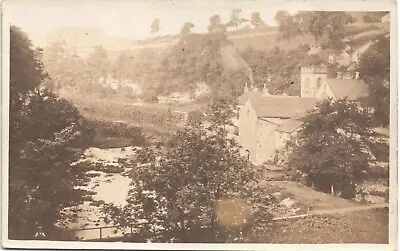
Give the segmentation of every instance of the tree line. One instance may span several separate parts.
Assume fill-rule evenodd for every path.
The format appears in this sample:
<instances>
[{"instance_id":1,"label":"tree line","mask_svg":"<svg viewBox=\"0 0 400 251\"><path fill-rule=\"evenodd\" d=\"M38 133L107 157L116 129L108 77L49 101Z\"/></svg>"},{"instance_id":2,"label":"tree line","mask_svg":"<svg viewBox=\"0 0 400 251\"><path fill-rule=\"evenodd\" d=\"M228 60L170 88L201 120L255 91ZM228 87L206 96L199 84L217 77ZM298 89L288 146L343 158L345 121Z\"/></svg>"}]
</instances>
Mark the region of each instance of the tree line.
<instances>
[{"instance_id":1,"label":"tree line","mask_svg":"<svg viewBox=\"0 0 400 251\"><path fill-rule=\"evenodd\" d=\"M286 11L280 11L276 12L275 19L278 24L278 29L280 34L280 38L289 40L294 37L307 34L314 36L315 40L324 46L324 47L334 49L335 51L339 51L343 49L345 44L342 42L346 35L345 28L349 23L351 23L355 21L351 15L342 11L300 11L293 15Z\"/></svg>"},{"instance_id":2,"label":"tree line","mask_svg":"<svg viewBox=\"0 0 400 251\"><path fill-rule=\"evenodd\" d=\"M99 92L106 94L117 93L128 96L133 96L132 90L127 87L120 86L116 92L105 85L113 82L120 85L123 81L133 84L139 84L144 90L144 95L148 98L167 91L182 90L192 91L198 82L205 82L216 92L221 94L238 95L247 77L241 72L225 70L220 58L220 48L231 43L227 38L226 31L227 27L235 27L244 22L249 22L256 28L267 26L258 12L252 12L250 19L240 17L241 9L233 9L230 21L223 24L219 15L215 15L209 18L208 34L195 34L190 31L195 25L190 22L185 22L178 37L178 43L171 48L162 52L149 49L143 49L138 52L126 50L118 53L105 50L102 46L95 47L87 57L82 56L75 48L71 48L61 41L53 43L44 50L43 61L47 71L51 74L52 81L48 81L52 88L58 89L67 87L76 88L82 91ZM151 34L156 35L160 29L160 19L156 18L151 25Z\"/></svg>"},{"instance_id":3,"label":"tree line","mask_svg":"<svg viewBox=\"0 0 400 251\"><path fill-rule=\"evenodd\" d=\"M123 51L119 53L116 59L112 60L111 52L107 51L101 46L96 47L86 59L69 49L67 45L60 43L56 43L46 48L43 59L46 69L50 73L52 80L47 82L53 89L76 88L84 92L112 94L118 93L122 95L133 96L132 89L121 84L124 82L139 85L146 97L150 97L175 91L193 91L198 83L205 82L216 92L237 95L239 90L238 86L243 85L245 76L242 72L234 72L227 70L221 61L220 51L223 46L231 44L224 33L211 33L209 34L189 34L181 37L177 44L165 51L160 53L150 49L143 49L138 52L134 51ZM119 87L112 90L110 84L115 83ZM240 85L239 80L244 80Z\"/></svg>"},{"instance_id":4,"label":"tree line","mask_svg":"<svg viewBox=\"0 0 400 251\"><path fill-rule=\"evenodd\" d=\"M241 16L242 9L232 9L230 18L227 23L222 23L221 17L217 14L210 17L209 21L208 32L222 31L226 31L226 29L230 27L237 28L240 24L245 23L249 23L256 29L265 27L269 27L262 18L259 12L255 11L251 13L250 19L242 17ZM152 22L150 28L150 34L153 36L157 34L161 29L161 21L159 18L155 18ZM186 35L190 33L192 28L196 26L191 22L185 22L181 28L180 35Z\"/></svg>"}]
</instances>

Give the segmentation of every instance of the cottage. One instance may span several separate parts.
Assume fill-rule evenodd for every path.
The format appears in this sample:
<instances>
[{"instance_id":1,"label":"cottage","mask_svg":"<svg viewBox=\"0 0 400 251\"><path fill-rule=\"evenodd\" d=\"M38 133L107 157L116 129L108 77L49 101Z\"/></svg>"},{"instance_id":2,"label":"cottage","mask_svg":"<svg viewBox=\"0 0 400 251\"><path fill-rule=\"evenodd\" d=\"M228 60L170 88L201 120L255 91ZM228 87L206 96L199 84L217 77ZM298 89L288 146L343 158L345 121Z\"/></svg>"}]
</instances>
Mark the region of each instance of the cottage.
<instances>
[{"instance_id":1,"label":"cottage","mask_svg":"<svg viewBox=\"0 0 400 251\"><path fill-rule=\"evenodd\" d=\"M255 164L261 164L267 161L273 161L277 150L285 145L286 140L289 139L302 124L299 119L305 115L307 111L314 108L317 101L317 98L305 98L290 96L261 95L256 97L250 97L245 103L239 113L239 135L238 139L243 148L249 151L249 159Z\"/></svg>"},{"instance_id":2,"label":"cottage","mask_svg":"<svg viewBox=\"0 0 400 251\"><path fill-rule=\"evenodd\" d=\"M331 98L336 99L347 98L351 100L355 100L368 94L366 86L364 82L358 78L358 73L355 74L354 78L347 78L343 79L343 74L338 74L339 79L329 79L327 76L327 70L323 67L305 67L301 69L301 96L274 95L270 95L265 87L263 91L259 91L246 85L244 93L238 98L239 118L237 123L238 129L238 141L248 155L250 161L257 165L274 160L277 152L284 147L288 139L296 136L296 133L302 124L302 119L308 112L313 110L320 99Z\"/></svg>"},{"instance_id":3,"label":"cottage","mask_svg":"<svg viewBox=\"0 0 400 251\"><path fill-rule=\"evenodd\" d=\"M356 100L360 98L364 97L368 95L368 90L366 84L362 80L358 79L329 79L324 82L319 90L317 91L316 96L319 99L331 98L335 99L339 99L346 98L349 100Z\"/></svg>"}]
</instances>

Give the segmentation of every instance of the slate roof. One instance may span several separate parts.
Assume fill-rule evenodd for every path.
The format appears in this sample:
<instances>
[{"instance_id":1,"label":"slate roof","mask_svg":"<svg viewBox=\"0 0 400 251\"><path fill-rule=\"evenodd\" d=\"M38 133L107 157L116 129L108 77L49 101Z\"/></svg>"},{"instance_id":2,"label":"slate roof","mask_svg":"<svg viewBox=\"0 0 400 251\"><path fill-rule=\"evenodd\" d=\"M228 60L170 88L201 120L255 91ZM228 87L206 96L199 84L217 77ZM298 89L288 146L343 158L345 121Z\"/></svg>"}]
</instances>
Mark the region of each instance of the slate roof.
<instances>
[{"instance_id":1,"label":"slate roof","mask_svg":"<svg viewBox=\"0 0 400 251\"><path fill-rule=\"evenodd\" d=\"M368 95L368 89L366 85L362 80L358 79L328 79L327 82L332 91L335 96L336 99L339 99L346 98L350 100L355 100L361 97L364 97Z\"/></svg>"},{"instance_id":2,"label":"slate roof","mask_svg":"<svg viewBox=\"0 0 400 251\"><path fill-rule=\"evenodd\" d=\"M250 97L250 101L258 117L273 118L300 118L306 116L307 112L315 108L316 104L318 100L315 98L310 98L291 96L281 96L271 95L269 96Z\"/></svg>"}]
</instances>

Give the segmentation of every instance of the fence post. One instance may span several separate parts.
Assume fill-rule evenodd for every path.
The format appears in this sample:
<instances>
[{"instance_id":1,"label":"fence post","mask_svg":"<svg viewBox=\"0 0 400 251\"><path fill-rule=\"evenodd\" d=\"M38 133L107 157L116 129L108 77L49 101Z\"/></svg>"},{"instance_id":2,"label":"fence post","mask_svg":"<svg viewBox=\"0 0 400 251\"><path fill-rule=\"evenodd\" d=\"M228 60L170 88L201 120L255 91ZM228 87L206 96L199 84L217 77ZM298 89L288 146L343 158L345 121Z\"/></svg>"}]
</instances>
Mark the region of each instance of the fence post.
<instances>
[{"instance_id":1,"label":"fence post","mask_svg":"<svg viewBox=\"0 0 400 251\"><path fill-rule=\"evenodd\" d=\"M102 227L99 228L100 232L100 241L102 238Z\"/></svg>"}]
</instances>

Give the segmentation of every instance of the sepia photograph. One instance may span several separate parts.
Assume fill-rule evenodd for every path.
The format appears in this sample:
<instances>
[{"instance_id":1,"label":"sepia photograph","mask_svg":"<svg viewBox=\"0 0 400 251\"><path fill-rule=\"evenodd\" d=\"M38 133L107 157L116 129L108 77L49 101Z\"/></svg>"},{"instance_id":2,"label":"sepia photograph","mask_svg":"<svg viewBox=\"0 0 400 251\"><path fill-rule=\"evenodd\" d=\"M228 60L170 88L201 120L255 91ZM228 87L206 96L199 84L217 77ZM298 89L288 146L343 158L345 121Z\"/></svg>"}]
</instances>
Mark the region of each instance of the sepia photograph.
<instances>
[{"instance_id":1,"label":"sepia photograph","mask_svg":"<svg viewBox=\"0 0 400 251\"><path fill-rule=\"evenodd\" d=\"M394 250L397 245L397 15L395 3L390 1L347 1L346 6L338 1L285 1L239 0L143 1L101 0L97 1L51 0L8 0L2 2L2 246L17 248L62 248L242 250L267 249L269 244L363 244L371 249Z\"/></svg>"}]
</instances>

